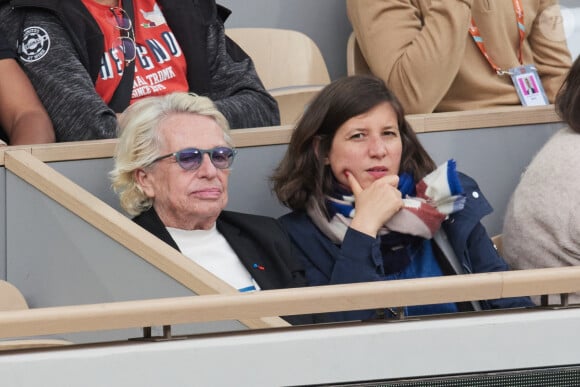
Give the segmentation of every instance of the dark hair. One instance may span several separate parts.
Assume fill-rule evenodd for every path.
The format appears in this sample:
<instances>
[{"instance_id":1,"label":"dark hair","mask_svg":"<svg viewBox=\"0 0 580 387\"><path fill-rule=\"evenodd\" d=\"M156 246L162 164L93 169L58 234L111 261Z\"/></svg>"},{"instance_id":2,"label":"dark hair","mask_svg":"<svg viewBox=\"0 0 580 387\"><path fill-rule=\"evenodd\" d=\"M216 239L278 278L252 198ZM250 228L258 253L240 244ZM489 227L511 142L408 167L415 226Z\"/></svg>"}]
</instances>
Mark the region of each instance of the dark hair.
<instances>
[{"instance_id":1,"label":"dark hair","mask_svg":"<svg viewBox=\"0 0 580 387\"><path fill-rule=\"evenodd\" d=\"M284 157L271 178L274 192L282 204L294 210L305 210L311 195L324 209L324 196L332 191L332 171L324 162L329 152L335 133L343 123L354 117L369 111L381 103L388 102L395 111L402 142L402 156L399 173L406 172L412 174L418 180L436 168L435 164L420 143L409 123L405 119L402 105L381 79L373 76L360 75L341 78L327 85L313 100L297 124Z\"/></svg>"},{"instance_id":2,"label":"dark hair","mask_svg":"<svg viewBox=\"0 0 580 387\"><path fill-rule=\"evenodd\" d=\"M574 62L571 67L557 95L555 102L555 107L558 114L567 124L571 129L580 134L580 55Z\"/></svg>"}]
</instances>

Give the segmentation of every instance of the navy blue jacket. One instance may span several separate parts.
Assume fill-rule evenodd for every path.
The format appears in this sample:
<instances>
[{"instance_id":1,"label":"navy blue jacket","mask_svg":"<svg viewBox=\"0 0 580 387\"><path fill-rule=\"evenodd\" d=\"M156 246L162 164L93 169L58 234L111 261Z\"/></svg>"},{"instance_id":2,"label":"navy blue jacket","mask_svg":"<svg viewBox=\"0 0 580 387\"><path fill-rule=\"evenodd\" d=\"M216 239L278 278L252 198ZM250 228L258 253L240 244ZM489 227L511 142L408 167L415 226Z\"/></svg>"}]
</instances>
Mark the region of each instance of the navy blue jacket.
<instances>
[{"instance_id":1,"label":"navy blue jacket","mask_svg":"<svg viewBox=\"0 0 580 387\"><path fill-rule=\"evenodd\" d=\"M378 238L374 238L349 228L341 245L336 245L319 230L304 211L296 211L283 216L280 220L290 236L305 267L307 281L310 286L366 282L382 280L386 274ZM480 220L486 215L492 212L492 208L481 192L476 182L468 176L460 174L460 180L467 197L465 209L451 215L442 226L455 253L465 273L478 273L510 270L508 265L499 255ZM482 307L487 309L532 306L534 305L528 297L489 300L481 303ZM375 310L334 313L331 319L336 320L370 319L376 317ZM442 265L444 271L447 265Z\"/></svg>"}]
</instances>

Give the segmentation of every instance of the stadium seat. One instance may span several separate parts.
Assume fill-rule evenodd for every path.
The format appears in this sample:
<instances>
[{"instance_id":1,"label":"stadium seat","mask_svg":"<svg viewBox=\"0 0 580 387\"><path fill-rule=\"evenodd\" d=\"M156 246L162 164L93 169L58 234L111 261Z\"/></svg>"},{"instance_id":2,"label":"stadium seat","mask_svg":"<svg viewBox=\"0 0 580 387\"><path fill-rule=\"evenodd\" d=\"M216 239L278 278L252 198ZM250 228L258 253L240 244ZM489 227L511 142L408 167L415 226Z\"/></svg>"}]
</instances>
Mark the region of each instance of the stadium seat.
<instances>
[{"instance_id":1,"label":"stadium seat","mask_svg":"<svg viewBox=\"0 0 580 387\"><path fill-rule=\"evenodd\" d=\"M6 311L25 310L29 308L25 299L21 292L13 285L6 281L0 280L0 313ZM69 341L58 339L42 339L37 339L9 340L4 341L0 341L0 351L7 350L49 347L73 344Z\"/></svg>"},{"instance_id":2,"label":"stadium seat","mask_svg":"<svg viewBox=\"0 0 580 387\"><path fill-rule=\"evenodd\" d=\"M352 75L371 74L370 69L357 43L355 34L352 32L349 37L347 44L347 74Z\"/></svg>"},{"instance_id":3,"label":"stadium seat","mask_svg":"<svg viewBox=\"0 0 580 387\"><path fill-rule=\"evenodd\" d=\"M313 96L324 86L331 81L325 61L316 43L308 36L298 31L282 29L266 28L231 28L226 30L226 34L236 43L253 59L257 72L266 88L278 102L282 125L293 124L298 119Z\"/></svg>"}]
</instances>

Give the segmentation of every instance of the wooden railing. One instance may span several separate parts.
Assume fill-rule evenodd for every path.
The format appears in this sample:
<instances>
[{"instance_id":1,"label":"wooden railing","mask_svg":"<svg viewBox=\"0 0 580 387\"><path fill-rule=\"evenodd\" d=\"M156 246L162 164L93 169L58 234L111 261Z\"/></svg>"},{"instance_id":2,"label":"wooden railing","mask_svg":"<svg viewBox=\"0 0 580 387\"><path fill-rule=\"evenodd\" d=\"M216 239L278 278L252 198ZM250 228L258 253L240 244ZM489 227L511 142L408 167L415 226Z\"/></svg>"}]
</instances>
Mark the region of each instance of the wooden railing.
<instances>
[{"instance_id":1,"label":"wooden railing","mask_svg":"<svg viewBox=\"0 0 580 387\"><path fill-rule=\"evenodd\" d=\"M238 293L148 300L46 308L0 312L0 338L20 337L90 331L98 331L140 327L165 326L184 323L229 320L257 319L271 316L304 314L313 313L454 302L545 294L563 294L580 290L580 267L567 267L465 275L316 287L262 291L248 294Z\"/></svg>"},{"instance_id":2,"label":"wooden railing","mask_svg":"<svg viewBox=\"0 0 580 387\"><path fill-rule=\"evenodd\" d=\"M24 150L18 149L5 152L4 156L6 168L52 199L130 250L198 295L236 293L237 291L190 260L184 257L181 253L148 232L120 213ZM278 318L242 321L250 328L261 328L275 326L287 326L286 322Z\"/></svg>"},{"instance_id":3,"label":"wooden railing","mask_svg":"<svg viewBox=\"0 0 580 387\"><path fill-rule=\"evenodd\" d=\"M553 105L537 107L503 107L488 109L455 112L409 115L407 119L417 133L483 128L503 126L558 122L561 120L555 112ZM114 140L99 140L0 148L0 165L4 164L4 152L8 150L22 149L27 151L40 160L46 162L70 160L112 157L116 143ZM232 130L232 137L237 147L244 147L268 145L285 144L289 142L293 129L292 125L283 126Z\"/></svg>"}]
</instances>

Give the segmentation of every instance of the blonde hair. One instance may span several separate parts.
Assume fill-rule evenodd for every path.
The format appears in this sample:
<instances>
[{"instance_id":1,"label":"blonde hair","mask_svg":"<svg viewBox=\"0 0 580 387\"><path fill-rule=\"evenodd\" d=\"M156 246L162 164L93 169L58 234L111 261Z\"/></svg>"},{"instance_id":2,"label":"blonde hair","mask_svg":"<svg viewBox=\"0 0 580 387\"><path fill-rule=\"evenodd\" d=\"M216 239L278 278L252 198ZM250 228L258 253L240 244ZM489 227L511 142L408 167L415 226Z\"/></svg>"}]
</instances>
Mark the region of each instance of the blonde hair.
<instances>
[{"instance_id":1,"label":"blonde hair","mask_svg":"<svg viewBox=\"0 0 580 387\"><path fill-rule=\"evenodd\" d=\"M121 115L118 125L118 143L115 150L114 159L114 169L109 173L113 189L119 196L121 206L130 216L135 216L148 209L153 205L153 198L147 197L135 179L135 171L147 167L158 157L163 141L159 134L159 128L165 119L173 114L182 113L188 113L206 116L213 118L224 133L224 139L228 145L233 146L229 133L229 125L226 119L209 98L189 93L180 92L157 97L147 97L133 104Z\"/></svg>"}]
</instances>

